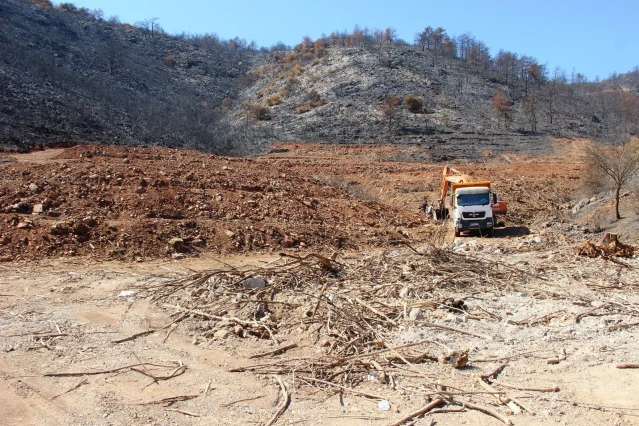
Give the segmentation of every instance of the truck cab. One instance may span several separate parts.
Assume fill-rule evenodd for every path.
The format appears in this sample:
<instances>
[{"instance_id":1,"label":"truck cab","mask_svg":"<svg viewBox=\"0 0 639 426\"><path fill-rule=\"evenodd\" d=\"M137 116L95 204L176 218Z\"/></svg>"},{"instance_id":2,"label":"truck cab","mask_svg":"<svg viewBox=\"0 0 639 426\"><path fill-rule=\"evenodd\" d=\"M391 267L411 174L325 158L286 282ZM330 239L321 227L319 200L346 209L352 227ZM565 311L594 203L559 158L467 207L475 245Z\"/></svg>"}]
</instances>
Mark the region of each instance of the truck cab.
<instances>
[{"instance_id":1,"label":"truck cab","mask_svg":"<svg viewBox=\"0 0 639 426\"><path fill-rule=\"evenodd\" d=\"M462 232L475 230L479 231L481 235L492 237L494 227L496 223L494 212L494 206L499 205L496 194L492 193L490 187L490 182L473 182L469 183L452 184L451 193L450 205L453 213L452 216L455 234L456 237L460 236Z\"/></svg>"}]
</instances>

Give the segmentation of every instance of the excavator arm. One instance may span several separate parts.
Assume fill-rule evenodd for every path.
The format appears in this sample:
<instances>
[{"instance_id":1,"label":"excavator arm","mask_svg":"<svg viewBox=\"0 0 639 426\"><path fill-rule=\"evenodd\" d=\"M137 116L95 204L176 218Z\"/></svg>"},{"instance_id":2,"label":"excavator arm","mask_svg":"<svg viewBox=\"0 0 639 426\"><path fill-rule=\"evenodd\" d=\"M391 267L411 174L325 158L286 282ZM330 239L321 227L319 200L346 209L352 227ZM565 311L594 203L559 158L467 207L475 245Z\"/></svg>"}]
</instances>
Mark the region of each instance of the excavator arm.
<instances>
[{"instance_id":1,"label":"excavator arm","mask_svg":"<svg viewBox=\"0 0 639 426\"><path fill-rule=\"evenodd\" d=\"M436 220L442 220L447 218L449 214L448 210L445 206L445 199L452 183L465 183L471 181L471 177L468 175L453 168L446 164L443 171L442 182L439 199L433 210L433 218Z\"/></svg>"}]
</instances>

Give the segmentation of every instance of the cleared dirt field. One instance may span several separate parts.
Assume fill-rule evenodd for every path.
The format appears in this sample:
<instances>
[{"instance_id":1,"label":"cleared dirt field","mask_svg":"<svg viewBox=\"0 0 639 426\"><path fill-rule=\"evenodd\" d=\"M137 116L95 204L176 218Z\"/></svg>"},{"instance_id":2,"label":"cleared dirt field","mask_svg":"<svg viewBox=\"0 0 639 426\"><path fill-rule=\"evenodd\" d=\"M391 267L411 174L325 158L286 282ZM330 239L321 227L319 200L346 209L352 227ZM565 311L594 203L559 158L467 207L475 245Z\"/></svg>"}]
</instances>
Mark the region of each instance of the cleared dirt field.
<instances>
[{"instance_id":1,"label":"cleared dirt field","mask_svg":"<svg viewBox=\"0 0 639 426\"><path fill-rule=\"evenodd\" d=\"M419 147L278 144L269 155L252 159L230 159L183 151L86 146L1 157L0 232L0 422L4 424L265 424L390 425L440 397L442 404L404 424L591 424L614 425L639 424L638 370L617 368L620 364L639 363L636 332L639 315L637 258L607 259L576 256L575 251L587 237L598 242L586 219L571 215L583 166L578 162L579 141L556 141L556 152L546 157L484 156L484 162L454 165L480 179L490 179L511 209L494 239L452 238L444 225L434 224L417 211L424 199L434 200L443 164L423 164ZM466 366L455 368L448 352L468 353ZM627 222L633 221L631 195L623 199Z\"/></svg>"}]
</instances>

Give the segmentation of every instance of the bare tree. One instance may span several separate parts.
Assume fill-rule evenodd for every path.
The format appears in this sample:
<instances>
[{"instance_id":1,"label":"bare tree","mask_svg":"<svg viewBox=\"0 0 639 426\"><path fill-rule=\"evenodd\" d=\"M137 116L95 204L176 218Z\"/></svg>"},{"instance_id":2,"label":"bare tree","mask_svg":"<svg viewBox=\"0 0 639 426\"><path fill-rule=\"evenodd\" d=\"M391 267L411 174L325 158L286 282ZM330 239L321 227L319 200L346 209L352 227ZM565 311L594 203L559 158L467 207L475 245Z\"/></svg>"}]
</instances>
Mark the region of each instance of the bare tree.
<instances>
[{"instance_id":1,"label":"bare tree","mask_svg":"<svg viewBox=\"0 0 639 426\"><path fill-rule=\"evenodd\" d=\"M510 113L511 107L512 102L505 93L497 89L493 94L491 98L492 104L497 113L504 118L504 124L506 129L508 129L508 121L510 117Z\"/></svg>"},{"instance_id":2,"label":"bare tree","mask_svg":"<svg viewBox=\"0 0 639 426\"><path fill-rule=\"evenodd\" d=\"M531 93L523 99L523 106L524 110L529 122L530 126L530 131L536 134L537 130L537 125L538 121L537 114L537 101L535 93Z\"/></svg>"},{"instance_id":3,"label":"bare tree","mask_svg":"<svg viewBox=\"0 0 639 426\"><path fill-rule=\"evenodd\" d=\"M398 118L396 116L399 112L399 107L402 103L402 99L392 95L388 95L383 101L380 107L381 107L382 113L385 119L388 120L388 127L389 135L392 134L393 127Z\"/></svg>"},{"instance_id":4,"label":"bare tree","mask_svg":"<svg viewBox=\"0 0 639 426\"><path fill-rule=\"evenodd\" d=\"M159 22L158 24L159 18L155 17L151 18L150 18L143 21L136 22L136 26L150 32L151 38L154 38L155 34L161 31L161 28Z\"/></svg>"},{"instance_id":5,"label":"bare tree","mask_svg":"<svg viewBox=\"0 0 639 426\"><path fill-rule=\"evenodd\" d=\"M105 58L106 66L107 70L111 76L115 75L121 67L122 52L124 48L118 41L114 40L110 40L106 45L105 50Z\"/></svg>"},{"instance_id":6,"label":"bare tree","mask_svg":"<svg viewBox=\"0 0 639 426\"><path fill-rule=\"evenodd\" d=\"M621 219L619 208L619 202L621 189L630 182L639 171L639 149L635 138L633 141L616 145L606 145L599 143L593 143L586 148L585 153L585 160L590 172L589 180L595 185L604 182L608 183L614 189L615 207L616 219Z\"/></svg>"},{"instance_id":7,"label":"bare tree","mask_svg":"<svg viewBox=\"0 0 639 426\"><path fill-rule=\"evenodd\" d=\"M427 46L430 51L430 43L432 40L432 34L433 30L432 27L428 26L421 32L415 34L414 41L416 44L422 47L423 52Z\"/></svg>"}]
</instances>

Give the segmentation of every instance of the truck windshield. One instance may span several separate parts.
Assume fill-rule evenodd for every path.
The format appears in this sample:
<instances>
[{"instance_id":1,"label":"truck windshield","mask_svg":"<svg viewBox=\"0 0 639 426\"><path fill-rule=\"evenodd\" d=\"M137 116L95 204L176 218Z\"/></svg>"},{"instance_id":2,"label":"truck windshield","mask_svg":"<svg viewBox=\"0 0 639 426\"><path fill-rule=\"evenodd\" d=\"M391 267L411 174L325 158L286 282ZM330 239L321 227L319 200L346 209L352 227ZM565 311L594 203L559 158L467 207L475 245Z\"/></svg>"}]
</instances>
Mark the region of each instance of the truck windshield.
<instances>
[{"instance_id":1,"label":"truck windshield","mask_svg":"<svg viewBox=\"0 0 639 426\"><path fill-rule=\"evenodd\" d=\"M483 205L489 204L489 193L480 193L476 194L461 194L457 196L457 204L460 206Z\"/></svg>"}]
</instances>

